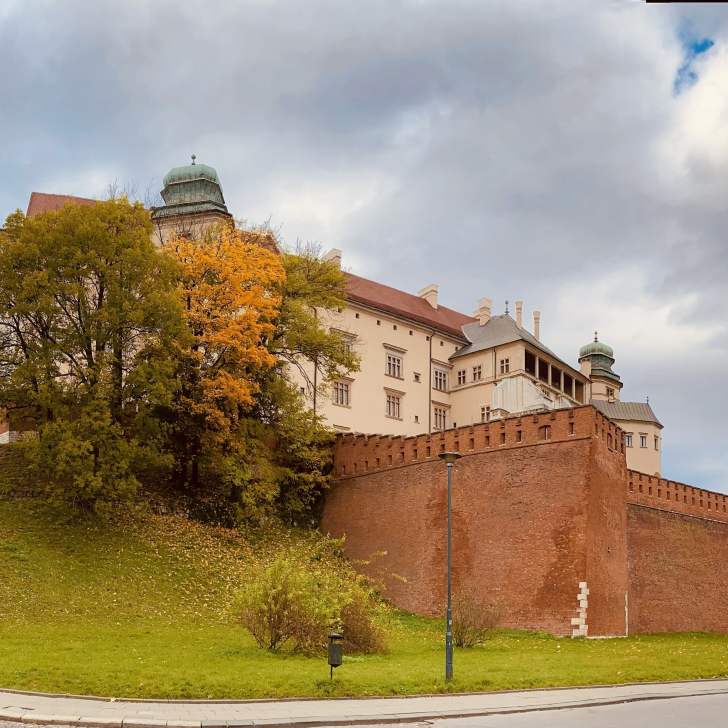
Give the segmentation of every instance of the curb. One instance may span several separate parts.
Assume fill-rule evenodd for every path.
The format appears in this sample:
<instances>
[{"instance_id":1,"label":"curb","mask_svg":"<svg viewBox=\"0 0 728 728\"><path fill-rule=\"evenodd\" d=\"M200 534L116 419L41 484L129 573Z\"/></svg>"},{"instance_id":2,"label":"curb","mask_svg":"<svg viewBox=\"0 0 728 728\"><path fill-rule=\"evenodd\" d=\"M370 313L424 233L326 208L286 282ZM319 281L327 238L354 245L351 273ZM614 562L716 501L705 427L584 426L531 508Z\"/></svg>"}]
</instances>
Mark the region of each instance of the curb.
<instances>
[{"instance_id":1,"label":"curb","mask_svg":"<svg viewBox=\"0 0 728 728\"><path fill-rule=\"evenodd\" d=\"M86 728L257 728L321 728L325 726L352 726L390 724L401 724L448 719L481 717L606 706L660 700L666 700L714 695L728 695L728 688L717 690L706 690L680 694L650 694L557 703L547 703L529 706L463 710L449 710L445 711L351 716L344 718L334 716L306 717L285 719L217 720L170 720L146 718L113 718L56 714L42 714L20 709L0 710L0 719L32 725L49 725L82 726Z\"/></svg>"},{"instance_id":2,"label":"curb","mask_svg":"<svg viewBox=\"0 0 728 728\"><path fill-rule=\"evenodd\" d=\"M343 695L330 697L316 696L294 696L275 698L242 698L232 699L214 698L210 699L196 698L141 698L117 696L113 697L87 694L57 693L6 688L0 688L0 694L4 693L23 696L96 701L111 703L119 703L142 704L146 703L163 704L216 705L235 705L264 703L307 702L322 701L331 702L355 700L363 701L376 700L399 700L431 698L503 695L518 693L539 693L557 692L565 690L584 690L608 688L648 687L653 686L722 683L728 681L728 675L719 677L673 680L614 683L598 683L578 685L567 685L527 688L514 688L506 690L424 693L373 695Z\"/></svg>"}]
</instances>

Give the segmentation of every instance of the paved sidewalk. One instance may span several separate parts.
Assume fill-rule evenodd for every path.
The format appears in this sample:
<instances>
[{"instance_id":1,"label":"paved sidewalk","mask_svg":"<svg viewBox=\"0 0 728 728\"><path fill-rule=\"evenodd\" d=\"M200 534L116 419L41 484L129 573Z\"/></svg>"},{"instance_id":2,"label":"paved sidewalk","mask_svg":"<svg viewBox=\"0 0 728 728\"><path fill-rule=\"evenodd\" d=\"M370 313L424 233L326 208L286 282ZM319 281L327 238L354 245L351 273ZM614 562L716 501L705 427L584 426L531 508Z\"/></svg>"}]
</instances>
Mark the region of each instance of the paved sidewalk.
<instances>
[{"instance_id":1,"label":"paved sidewalk","mask_svg":"<svg viewBox=\"0 0 728 728\"><path fill-rule=\"evenodd\" d=\"M718 694L728 694L728 680L660 683L621 686L414 697L351 699L261 701L148 701L118 700L0 691L0 720L39 724L63 724L93 726L100 728L230 728L249 726L299 726L362 725L376 723L400 723L449 718L468 717L605 705L638 701Z\"/></svg>"}]
</instances>

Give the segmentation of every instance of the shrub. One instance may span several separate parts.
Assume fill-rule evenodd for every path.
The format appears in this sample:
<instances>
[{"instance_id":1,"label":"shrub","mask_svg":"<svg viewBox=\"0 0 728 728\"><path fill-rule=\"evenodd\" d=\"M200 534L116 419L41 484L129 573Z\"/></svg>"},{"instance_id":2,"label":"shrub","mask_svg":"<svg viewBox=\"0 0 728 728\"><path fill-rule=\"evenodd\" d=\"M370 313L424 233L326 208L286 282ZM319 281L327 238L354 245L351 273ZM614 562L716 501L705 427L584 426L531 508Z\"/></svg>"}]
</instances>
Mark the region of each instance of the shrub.
<instances>
[{"instance_id":1,"label":"shrub","mask_svg":"<svg viewBox=\"0 0 728 728\"><path fill-rule=\"evenodd\" d=\"M482 643L487 640L490 634L501 622L503 615L503 609L501 605L494 603L483 603L475 598L472 593L465 593L456 596L453 602L453 640L456 647L472 647Z\"/></svg>"},{"instance_id":2,"label":"shrub","mask_svg":"<svg viewBox=\"0 0 728 728\"><path fill-rule=\"evenodd\" d=\"M281 553L265 568L255 574L240 592L235 604L235 611L238 621L250 632L260 648L276 651L288 644L296 651L311 655L325 650L331 631L343 631L346 651L355 652L374 652L384 649L383 633L375 619L377 605L373 594L362 578L358 576L342 561L328 561L314 556L307 559L299 554Z\"/></svg>"},{"instance_id":3,"label":"shrub","mask_svg":"<svg viewBox=\"0 0 728 728\"><path fill-rule=\"evenodd\" d=\"M341 619L344 651L367 654L385 652L386 648L384 632L376 619L377 604L371 591L358 585L351 591L351 600L341 609Z\"/></svg>"},{"instance_id":4,"label":"shrub","mask_svg":"<svg viewBox=\"0 0 728 728\"><path fill-rule=\"evenodd\" d=\"M240 592L236 606L239 621L248 629L260 648L276 651L289 641L293 642L295 649L311 653L318 646L326 643L327 628L336 620L336 605L331 603L329 589L320 590L312 571L300 568L300 564L287 556L279 556Z\"/></svg>"}]
</instances>

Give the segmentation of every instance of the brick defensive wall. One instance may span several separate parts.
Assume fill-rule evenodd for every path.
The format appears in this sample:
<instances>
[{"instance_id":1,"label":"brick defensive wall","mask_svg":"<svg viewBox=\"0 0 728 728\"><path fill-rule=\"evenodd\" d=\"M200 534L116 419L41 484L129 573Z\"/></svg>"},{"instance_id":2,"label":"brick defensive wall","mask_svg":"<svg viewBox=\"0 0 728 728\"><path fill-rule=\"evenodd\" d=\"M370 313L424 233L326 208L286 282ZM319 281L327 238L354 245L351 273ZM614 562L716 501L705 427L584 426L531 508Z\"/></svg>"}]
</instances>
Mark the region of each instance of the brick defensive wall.
<instances>
[{"instance_id":1,"label":"brick defensive wall","mask_svg":"<svg viewBox=\"0 0 728 728\"><path fill-rule=\"evenodd\" d=\"M345 537L348 556L366 563L362 569L384 583L386 596L405 610L426 614L442 614L445 599L446 471L438 456L442 451L459 450L464 456L455 464L453 499L454 585L456 592L465 590L481 601L502 605L507 626L529 629L545 629L556 634L624 634L627 583L625 489L613 485L626 479L623 432L594 408L587 406L472 425L417 437L343 436L338 441L335 459L336 483L326 498L321 527L324 532Z\"/></svg>"},{"instance_id":2,"label":"brick defensive wall","mask_svg":"<svg viewBox=\"0 0 728 728\"><path fill-rule=\"evenodd\" d=\"M414 436L398 436L355 434L343 434L338 437L335 452L335 476L338 481L356 477L369 472L395 468L438 459L439 454L446 451L458 451L465 456L542 444L564 442L600 437L608 449L624 454L624 432L590 405L581 407L509 418L451 429L437 433Z\"/></svg>"},{"instance_id":3,"label":"brick defensive wall","mask_svg":"<svg viewBox=\"0 0 728 728\"><path fill-rule=\"evenodd\" d=\"M455 593L467 592L480 601L503 606L505 626L576 636L619 635L637 632L700 630L728 631L728 573L722 568L728 558L728 496L626 469L624 432L590 405L576 408L521 416L412 437L344 435L337 440L334 470L336 481L325 501L321 529L345 540L347 554L363 563L362 569L381 583L387 596L402 609L423 614L442 615L445 601L446 470L438 455L445 451L459 451L463 456L455 465L453 497L453 565Z\"/></svg>"}]
</instances>

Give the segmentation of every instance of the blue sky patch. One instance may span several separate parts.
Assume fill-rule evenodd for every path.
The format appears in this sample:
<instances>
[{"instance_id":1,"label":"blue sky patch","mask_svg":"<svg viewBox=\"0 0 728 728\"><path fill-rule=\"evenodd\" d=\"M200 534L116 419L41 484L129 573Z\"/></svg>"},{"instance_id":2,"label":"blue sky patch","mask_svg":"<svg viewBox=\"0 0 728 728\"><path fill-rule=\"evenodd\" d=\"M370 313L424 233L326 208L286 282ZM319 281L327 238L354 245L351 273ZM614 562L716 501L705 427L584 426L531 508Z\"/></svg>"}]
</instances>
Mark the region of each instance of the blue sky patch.
<instances>
[{"instance_id":1,"label":"blue sky patch","mask_svg":"<svg viewBox=\"0 0 728 728\"><path fill-rule=\"evenodd\" d=\"M714 41L709 38L696 39L692 38L688 39L683 39L684 57L683 62L678 69L673 84L673 93L677 95L697 82L698 76L693 67L693 63L697 57L705 53L714 45Z\"/></svg>"}]
</instances>

